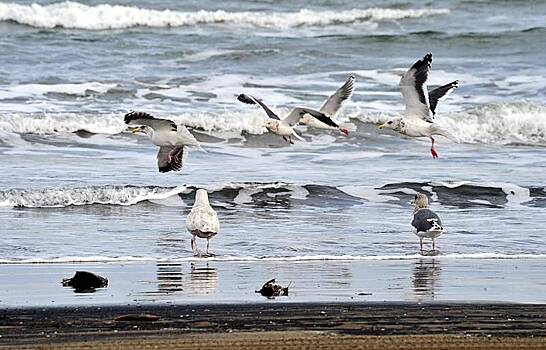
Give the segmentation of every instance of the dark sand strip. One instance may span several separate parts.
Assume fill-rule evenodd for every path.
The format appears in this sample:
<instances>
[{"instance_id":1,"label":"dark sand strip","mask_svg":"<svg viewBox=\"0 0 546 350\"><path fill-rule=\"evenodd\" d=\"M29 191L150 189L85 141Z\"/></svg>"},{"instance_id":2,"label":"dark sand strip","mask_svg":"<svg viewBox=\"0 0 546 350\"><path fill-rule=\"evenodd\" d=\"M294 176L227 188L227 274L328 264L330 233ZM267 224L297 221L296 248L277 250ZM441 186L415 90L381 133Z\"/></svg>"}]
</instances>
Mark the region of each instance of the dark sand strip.
<instances>
[{"instance_id":1,"label":"dark sand strip","mask_svg":"<svg viewBox=\"0 0 546 350\"><path fill-rule=\"evenodd\" d=\"M454 336L509 337L546 337L546 305L494 304L436 304L392 303L331 304L279 303L272 302L263 304L223 305L161 305L61 308L5 309L0 312L0 344L7 345L41 344L71 342L108 340L125 338L132 341L140 341L142 336L150 337L159 336L161 340L173 337L186 341L188 335L205 333L255 332L318 331L350 336L450 335ZM156 315L159 319L134 320L114 321L118 316L141 313Z\"/></svg>"},{"instance_id":2,"label":"dark sand strip","mask_svg":"<svg viewBox=\"0 0 546 350\"><path fill-rule=\"evenodd\" d=\"M96 349L108 350L159 349L208 349L244 349L275 350L292 349L296 350L305 349L315 350L332 349L369 349L373 350L422 349L468 350L470 349L483 350L546 349L546 338L542 337L531 338L503 337L492 337L444 336L440 335L426 336L353 336L330 333L312 332L286 331L284 332L244 332L222 333L182 334L169 334L162 336L155 335L151 336L134 335L114 338L110 337L104 337L94 340L76 342L50 343L44 343L33 345L23 345L11 347L13 349L61 349L65 350Z\"/></svg>"}]
</instances>

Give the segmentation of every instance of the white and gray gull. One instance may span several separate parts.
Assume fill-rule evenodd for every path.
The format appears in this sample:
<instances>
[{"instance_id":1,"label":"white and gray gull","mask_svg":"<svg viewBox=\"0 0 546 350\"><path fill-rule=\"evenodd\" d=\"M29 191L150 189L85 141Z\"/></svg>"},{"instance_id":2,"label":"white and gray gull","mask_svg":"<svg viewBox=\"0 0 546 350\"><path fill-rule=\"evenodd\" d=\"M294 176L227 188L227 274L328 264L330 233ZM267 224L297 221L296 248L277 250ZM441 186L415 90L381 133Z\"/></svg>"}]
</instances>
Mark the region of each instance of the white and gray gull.
<instances>
[{"instance_id":1,"label":"white and gray gull","mask_svg":"<svg viewBox=\"0 0 546 350\"><path fill-rule=\"evenodd\" d=\"M199 189L196 191L195 202L186 220L186 229L192 234L191 245L192 251L199 256L213 256L209 251L210 239L219 233L220 223L217 214L210 205L207 191L203 189ZM196 242L196 236L198 237L207 239L207 244L206 253L203 253L198 250Z\"/></svg>"},{"instance_id":2,"label":"white and gray gull","mask_svg":"<svg viewBox=\"0 0 546 350\"><path fill-rule=\"evenodd\" d=\"M270 109L260 100L252 96L244 94L240 94L237 98L239 101L248 104L252 104L261 106L268 116L269 118L264 125L269 131L283 137L284 140L292 144L292 136L302 141L306 141L299 136L293 128L296 125L301 121L304 116L309 115L324 124L331 127L339 129L339 125L333 121L330 117L323 113L314 109L298 107L293 109L284 119L282 119Z\"/></svg>"},{"instance_id":3,"label":"white and gray gull","mask_svg":"<svg viewBox=\"0 0 546 350\"><path fill-rule=\"evenodd\" d=\"M411 224L416 230L415 234L420 238L420 251L423 252L423 238L428 238L432 239L432 248L434 252L436 247L435 243L435 239L439 237L444 231L441 220L438 215L428 208L428 198L425 194L417 193L412 202L414 205L413 218Z\"/></svg>"},{"instance_id":4,"label":"white and gray gull","mask_svg":"<svg viewBox=\"0 0 546 350\"><path fill-rule=\"evenodd\" d=\"M426 85L427 80L431 71L432 57L432 53L427 53L424 57L416 62L402 77L399 83L399 86L405 102L405 117L401 118L394 118L379 126L380 129L387 128L392 129L402 134L412 137L428 137L432 141L431 152L433 158L437 158L438 154L434 147L435 141L433 135L441 135L450 139L455 142L460 142L457 138L449 132L437 125L434 121L437 106L438 102L444 99L454 90L459 87L457 80L437 88L429 92Z\"/></svg>"},{"instance_id":5,"label":"white and gray gull","mask_svg":"<svg viewBox=\"0 0 546 350\"><path fill-rule=\"evenodd\" d=\"M156 118L149 114L144 112L130 112L125 115L124 120L126 124L139 126L135 127L129 127L129 130L134 133L141 132L149 136L153 144L160 147L157 155L159 172L177 171L181 170L183 163L184 146L192 146L201 149L200 144L184 125L176 125L172 120Z\"/></svg>"},{"instance_id":6,"label":"white and gray gull","mask_svg":"<svg viewBox=\"0 0 546 350\"><path fill-rule=\"evenodd\" d=\"M343 106L352 96L354 89L355 77L351 74L347 79L343 85L327 98L319 110L321 112L332 118L338 113ZM315 118L306 113L300 121L300 123L311 127L323 129L338 129L343 135L348 136L348 129L340 127L335 127L325 123Z\"/></svg>"}]
</instances>

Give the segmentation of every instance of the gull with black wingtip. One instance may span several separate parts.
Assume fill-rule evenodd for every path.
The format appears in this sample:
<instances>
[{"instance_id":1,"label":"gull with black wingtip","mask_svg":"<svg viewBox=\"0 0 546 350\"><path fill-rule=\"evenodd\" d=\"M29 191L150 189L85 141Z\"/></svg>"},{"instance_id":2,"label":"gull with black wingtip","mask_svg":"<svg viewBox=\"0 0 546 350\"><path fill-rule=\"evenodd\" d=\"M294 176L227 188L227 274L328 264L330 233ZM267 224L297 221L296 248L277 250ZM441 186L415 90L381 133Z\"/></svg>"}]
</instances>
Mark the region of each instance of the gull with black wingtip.
<instances>
[{"instance_id":1,"label":"gull with black wingtip","mask_svg":"<svg viewBox=\"0 0 546 350\"><path fill-rule=\"evenodd\" d=\"M410 137L429 137L432 143L430 150L433 158L438 158L438 154L435 148L435 142L434 135L440 135L448 138L455 142L460 142L457 138L448 131L442 128L434 122L437 104L458 87L458 81L454 81L428 92L426 82L430 74L432 61L432 54L428 53L414 64L411 67L402 77L400 81L399 86L405 102L405 117L401 118L394 118L379 126L379 129L388 128Z\"/></svg>"},{"instance_id":2,"label":"gull with black wingtip","mask_svg":"<svg viewBox=\"0 0 546 350\"><path fill-rule=\"evenodd\" d=\"M124 120L126 124L138 126L127 128L134 133L143 133L150 137L152 144L160 147L157 155L159 171L163 173L171 171L177 171L181 170L183 163L184 146L192 146L202 150L200 144L184 125L176 125L172 120L156 118L149 114L144 112L130 112L125 115Z\"/></svg>"},{"instance_id":3,"label":"gull with black wingtip","mask_svg":"<svg viewBox=\"0 0 546 350\"><path fill-rule=\"evenodd\" d=\"M325 100L319 111L325 114L331 118L335 116L340 111L343 106L352 96L354 90L355 76L351 74L347 79L344 84ZM306 113L300 121L300 123L314 128L335 130L339 130L343 135L348 136L348 129L340 127L335 127L329 124L327 124Z\"/></svg>"},{"instance_id":4,"label":"gull with black wingtip","mask_svg":"<svg viewBox=\"0 0 546 350\"><path fill-rule=\"evenodd\" d=\"M252 96L244 94L240 94L237 98L240 102L247 104L259 105L265 111L269 118L264 125L269 131L278 135L291 144L293 144L292 140L292 136L302 141L306 141L297 134L293 127L298 124L305 115L309 115L312 117L325 124L335 128L339 128L338 124L325 114L319 111L313 109L300 107L294 108L283 120L260 100Z\"/></svg>"}]
</instances>

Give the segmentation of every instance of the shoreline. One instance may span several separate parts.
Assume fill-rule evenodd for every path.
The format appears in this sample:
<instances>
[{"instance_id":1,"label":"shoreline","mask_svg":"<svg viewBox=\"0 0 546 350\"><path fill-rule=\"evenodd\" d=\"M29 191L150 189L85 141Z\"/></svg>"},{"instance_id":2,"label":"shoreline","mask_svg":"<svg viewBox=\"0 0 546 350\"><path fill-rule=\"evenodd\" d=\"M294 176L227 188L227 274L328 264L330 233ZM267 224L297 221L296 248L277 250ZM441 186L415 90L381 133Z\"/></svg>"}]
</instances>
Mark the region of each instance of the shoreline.
<instances>
[{"instance_id":1,"label":"shoreline","mask_svg":"<svg viewBox=\"0 0 546 350\"><path fill-rule=\"evenodd\" d=\"M436 259L428 257L423 259L400 261L381 260L367 261L262 261L240 262L204 261L189 262L89 263L76 264L0 265L0 308L28 307L122 305L157 304L179 305L190 304L246 304L270 302L287 303L313 302L318 303L347 302L434 302L531 303L546 304L546 277L543 272L546 259L481 260L469 259ZM107 287L98 289L93 293L75 293L72 288L61 286L61 280L72 277L77 270L93 272L110 280ZM255 291L273 277L283 287L290 285L289 295L269 301Z\"/></svg>"},{"instance_id":2,"label":"shoreline","mask_svg":"<svg viewBox=\"0 0 546 350\"><path fill-rule=\"evenodd\" d=\"M217 338L232 333L246 334L249 339L265 341L276 333L289 335L296 331L299 336L329 335L339 337L369 337L431 336L439 339L446 336L461 340L466 337L497 338L532 338L546 347L546 304L528 305L517 304L447 303L391 303L310 303L202 305L153 305L28 308L12 308L0 310L2 325L0 345L21 346L82 342L121 341L131 342L135 340L157 342L173 339L184 342L198 334L196 341L210 341L203 335L215 333ZM140 318L133 315L147 314L147 318ZM305 332L320 332L312 335Z\"/></svg>"}]
</instances>

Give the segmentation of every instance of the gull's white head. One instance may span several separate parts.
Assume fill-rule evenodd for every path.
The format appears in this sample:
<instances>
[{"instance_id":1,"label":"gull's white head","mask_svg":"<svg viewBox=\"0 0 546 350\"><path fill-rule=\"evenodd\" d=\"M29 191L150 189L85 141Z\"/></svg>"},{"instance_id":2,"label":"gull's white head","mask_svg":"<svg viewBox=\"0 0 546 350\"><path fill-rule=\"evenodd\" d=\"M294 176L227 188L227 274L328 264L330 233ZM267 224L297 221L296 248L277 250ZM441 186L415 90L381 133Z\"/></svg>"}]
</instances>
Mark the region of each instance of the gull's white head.
<instances>
[{"instance_id":1,"label":"gull's white head","mask_svg":"<svg viewBox=\"0 0 546 350\"><path fill-rule=\"evenodd\" d=\"M146 135L151 137L152 136L154 131L153 130L151 127L143 125L144 126L131 126L127 128L127 130L133 133L141 133L146 134Z\"/></svg>"},{"instance_id":2,"label":"gull's white head","mask_svg":"<svg viewBox=\"0 0 546 350\"><path fill-rule=\"evenodd\" d=\"M195 200L195 204L200 205L205 205L203 204L209 205L208 194L206 190L202 189L198 189L196 192Z\"/></svg>"},{"instance_id":3,"label":"gull's white head","mask_svg":"<svg viewBox=\"0 0 546 350\"><path fill-rule=\"evenodd\" d=\"M279 128L279 121L271 119L264 124L264 125L267 129L274 133L278 132Z\"/></svg>"},{"instance_id":4,"label":"gull's white head","mask_svg":"<svg viewBox=\"0 0 546 350\"><path fill-rule=\"evenodd\" d=\"M394 118L389 120L383 124L379 126L379 129L388 128L396 131L400 131L403 129L404 125L403 118Z\"/></svg>"},{"instance_id":5,"label":"gull's white head","mask_svg":"<svg viewBox=\"0 0 546 350\"><path fill-rule=\"evenodd\" d=\"M414 206L414 210L416 210L429 207L428 206L428 198L425 194L421 193L417 193L412 201L412 203Z\"/></svg>"}]
</instances>

